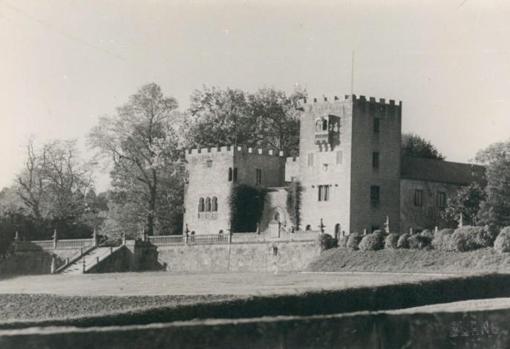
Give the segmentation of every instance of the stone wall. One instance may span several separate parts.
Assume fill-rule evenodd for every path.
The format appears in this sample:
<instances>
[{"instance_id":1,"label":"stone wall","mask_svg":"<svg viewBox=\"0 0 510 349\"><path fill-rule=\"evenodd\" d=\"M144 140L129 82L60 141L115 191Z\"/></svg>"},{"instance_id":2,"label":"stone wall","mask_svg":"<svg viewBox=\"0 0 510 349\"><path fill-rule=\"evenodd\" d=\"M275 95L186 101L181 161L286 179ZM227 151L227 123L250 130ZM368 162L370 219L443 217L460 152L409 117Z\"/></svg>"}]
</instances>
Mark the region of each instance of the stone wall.
<instances>
[{"instance_id":1,"label":"stone wall","mask_svg":"<svg viewBox=\"0 0 510 349\"><path fill-rule=\"evenodd\" d=\"M216 272L239 271L259 271L264 272L287 271L303 270L320 252L318 244L314 241L275 241L271 242L238 243L215 245L165 246L158 246L157 251L159 265L166 265L166 270L173 272Z\"/></svg>"},{"instance_id":2,"label":"stone wall","mask_svg":"<svg viewBox=\"0 0 510 349\"><path fill-rule=\"evenodd\" d=\"M457 185L437 182L433 182L405 179L401 179L401 206L400 210L401 220L401 232L408 232L410 228L417 230L428 229L432 229L436 226L440 227L442 222L440 215L441 210L438 205L438 192L444 192L448 198L453 196L460 187ZM422 206L416 206L414 201L415 191L418 189L423 191L423 197Z\"/></svg>"},{"instance_id":3,"label":"stone wall","mask_svg":"<svg viewBox=\"0 0 510 349\"><path fill-rule=\"evenodd\" d=\"M0 276L27 275L50 274L52 259L55 258L57 267L65 262L66 258L70 258L79 253L80 249L53 249L48 251L42 250L37 251L17 252L10 255L5 259L0 261Z\"/></svg>"}]
</instances>

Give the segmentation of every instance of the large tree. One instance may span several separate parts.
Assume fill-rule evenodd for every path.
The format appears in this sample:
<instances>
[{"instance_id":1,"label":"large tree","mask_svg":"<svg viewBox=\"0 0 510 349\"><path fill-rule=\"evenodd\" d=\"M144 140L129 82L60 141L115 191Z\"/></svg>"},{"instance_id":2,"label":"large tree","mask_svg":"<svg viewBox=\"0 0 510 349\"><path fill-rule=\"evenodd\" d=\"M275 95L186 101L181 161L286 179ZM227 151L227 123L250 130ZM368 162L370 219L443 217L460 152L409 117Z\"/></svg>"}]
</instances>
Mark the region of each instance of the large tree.
<instances>
[{"instance_id":1,"label":"large tree","mask_svg":"<svg viewBox=\"0 0 510 349\"><path fill-rule=\"evenodd\" d=\"M176 112L177 102L174 98L164 96L158 84L151 83L142 87L131 97L127 103L118 108L115 115L101 118L98 125L93 128L89 135L89 144L98 150L98 154L112 162L113 167L111 171L113 196L118 208L129 207L131 212L138 213L133 217L145 226L145 231L152 235L166 217L171 214L178 217L182 212L182 191L184 172L182 153L179 149L179 140L176 130L179 116ZM161 212L161 202L170 202L167 206L168 212ZM173 225L178 230L176 221Z\"/></svg>"},{"instance_id":2,"label":"large tree","mask_svg":"<svg viewBox=\"0 0 510 349\"><path fill-rule=\"evenodd\" d=\"M510 141L496 143L479 152L476 157L477 162L486 165L486 174L487 184L485 190L487 199L482 202L479 213L479 217L483 223L498 227L510 226Z\"/></svg>"},{"instance_id":3,"label":"large tree","mask_svg":"<svg viewBox=\"0 0 510 349\"><path fill-rule=\"evenodd\" d=\"M224 89L205 87L201 90L195 90L192 95L186 123L187 147L209 147L221 145L241 144L253 147L266 147L278 150L282 150L288 154L297 155L299 140L299 121L296 109L297 100L307 95L302 91L296 91L289 95L282 91L267 88L258 90L254 93L245 92L241 90L228 88Z\"/></svg>"},{"instance_id":4,"label":"large tree","mask_svg":"<svg viewBox=\"0 0 510 349\"><path fill-rule=\"evenodd\" d=\"M431 159L444 160L445 158L431 142L415 134L411 133L406 133L402 135L401 146L401 155L404 156L416 157L425 158Z\"/></svg>"},{"instance_id":5,"label":"large tree","mask_svg":"<svg viewBox=\"0 0 510 349\"><path fill-rule=\"evenodd\" d=\"M462 215L464 224L477 225L478 221L477 217L479 212L481 203L485 200L486 196L483 186L479 183L475 182L471 184L463 187L456 191L455 195L448 198L447 208L441 213L441 217L448 226L455 227L459 224L461 213Z\"/></svg>"},{"instance_id":6,"label":"large tree","mask_svg":"<svg viewBox=\"0 0 510 349\"><path fill-rule=\"evenodd\" d=\"M37 224L42 227L46 226L53 229L65 230L72 233L70 226L78 226L86 209L86 202L85 197L93 185L89 164L80 159L75 141L56 140L37 146L31 140L27 147L26 161L23 169L16 177L16 191L25 208L24 214L30 215ZM78 231L78 235L83 234Z\"/></svg>"}]
</instances>

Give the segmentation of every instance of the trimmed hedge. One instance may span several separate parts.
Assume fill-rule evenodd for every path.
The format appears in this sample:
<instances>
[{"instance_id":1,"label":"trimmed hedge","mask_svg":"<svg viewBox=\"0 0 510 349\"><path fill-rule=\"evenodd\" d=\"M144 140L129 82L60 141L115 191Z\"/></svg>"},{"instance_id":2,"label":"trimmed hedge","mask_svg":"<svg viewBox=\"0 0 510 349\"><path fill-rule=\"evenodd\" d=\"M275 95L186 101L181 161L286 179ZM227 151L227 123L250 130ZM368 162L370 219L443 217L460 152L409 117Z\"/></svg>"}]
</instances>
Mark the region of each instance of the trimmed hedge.
<instances>
[{"instance_id":1,"label":"trimmed hedge","mask_svg":"<svg viewBox=\"0 0 510 349\"><path fill-rule=\"evenodd\" d=\"M409 237L407 241L408 241L408 245L410 249L417 249L421 250L430 248L431 242L432 239L427 236L424 236L420 234L414 234Z\"/></svg>"},{"instance_id":2,"label":"trimmed hedge","mask_svg":"<svg viewBox=\"0 0 510 349\"><path fill-rule=\"evenodd\" d=\"M395 233L390 233L390 234L386 236L384 243L385 250L386 249L396 249L400 235Z\"/></svg>"},{"instance_id":3,"label":"trimmed hedge","mask_svg":"<svg viewBox=\"0 0 510 349\"><path fill-rule=\"evenodd\" d=\"M451 251L450 240L451 236L454 232L454 230L452 229L443 229L434 233L434 236L431 243L433 248L437 250L447 251Z\"/></svg>"},{"instance_id":4,"label":"trimmed hedge","mask_svg":"<svg viewBox=\"0 0 510 349\"><path fill-rule=\"evenodd\" d=\"M401 234L397 242L397 248L400 249L405 249L409 248L408 238L411 236L407 233Z\"/></svg>"},{"instance_id":5,"label":"trimmed hedge","mask_svg":"<svg viewBox=\"0 0 510 349\"><path fill-rule=\"evenodd\" d=\"M378 231L377 231L363 237L360 243L359 244L359 249L363 251L367 251L369 250L373 251L382 249L384 246L384 236L382 232Z\"/></svg>"},{"instance_id":6,"label":"trimmed hedge","mask_svg":"<svg viewBox=\"0 0 510 349\"><path fill-rule=\"evenodd\" d=\"M508 227L503 228L499 234L498 235L494 243L494 248L497 252L501 253L510 252L510 226L506 226Z\"/></svg>"},{"instance_id":7,"label":"trimmed hedge","mask_svg":"<svg viewBox=\"0 0 510 349\"><path fill-rule=\"evenodd\" d=\"M362 239L362 235L358 233L354 232L354 233L349 234L347 242L347 248L355 250L359 249L359 244Z\"/></svg>"},{"instance_id":8,"label":"trimmed hedge","mask_svg":"<svg viewBox=\"0 0 510 349\"><path fill-rule=\"evenodd\" d=\"M321 250L322 251L328 250L329 249L338 247L338 241L330 235L328 234L323 233L319 235L319 242Z\"/></svg>"},{"instance_id":9,"label":"trimmed hedge","mask_svg":"<svg viewBox=\"0 0 510 349\"><path fill-rule=\"evenodd\" d=\"M485 227L473 226L466 226L456 229L455 232L451 235L450 242L450 248L455 251L461 252L474 250L478 249L492 246L494 241L494 234Z\"/></svg>"}]
</instances>

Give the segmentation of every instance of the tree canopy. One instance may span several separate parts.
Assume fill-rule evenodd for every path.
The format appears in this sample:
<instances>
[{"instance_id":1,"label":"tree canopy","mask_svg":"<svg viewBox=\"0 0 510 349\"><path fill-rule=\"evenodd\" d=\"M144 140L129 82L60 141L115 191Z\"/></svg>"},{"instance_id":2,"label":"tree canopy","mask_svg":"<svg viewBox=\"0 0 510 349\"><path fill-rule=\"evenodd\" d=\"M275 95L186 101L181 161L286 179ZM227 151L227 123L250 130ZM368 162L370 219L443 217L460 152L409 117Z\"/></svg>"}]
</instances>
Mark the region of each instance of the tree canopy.
<instances>
[{"instance_id":1,"label":"tree canopy","mask_svg":"<svg viewBox=\"0 0 510 349\"><path fill-rule=\"evenodd\" d=\"M401 154L403 156L426 158L431 159L444 160L445 158L431 142L415 134L411 133L406 133L402 135Z\"/></svg>"},{"instance_id":2,"label":"tree canopy","mask_svg":"<svg viewBox=\"0 0 510 349\"><path fill-rule=\"evenodd\" d=\"M299 133L299 121L295 107L298 99L307 95L305 91L296 91L289 95L282 91L267 88L250 93L241 90L228 88L224 89L204 87L205 88L193 92L185 128L188 147L209 147L221 145L241 144L253 147L266 147L277 150L282 150L288 154L293 155L298 155Z\"/></svg>"},{"instance_id":3,"label":"tree canopy","mask_svg":"<svg viewBox=\"0 0 510 349\"><path fill-rule=\"evenodd\" d=\"M101 118L98 125L93 128L89 135L89 144L98 151L98 155L110 161L113 166L111 171L112 199L121 211L124 217L131 217L130 221L144 222L144 230L152 235L157 227L161 231L164 222L171 221L174 230L180 230L176 221L177 217L170 218L163 208L172 205L171 215L180 216L182 208L182 184L184 178L183 155L179 147L179 140L176 121L179 116L175 112L178 103L174 98L164 96L159 85L152 83L141 87L127 102L118 108L115 115Z\"/></svg>"}]
</instances>

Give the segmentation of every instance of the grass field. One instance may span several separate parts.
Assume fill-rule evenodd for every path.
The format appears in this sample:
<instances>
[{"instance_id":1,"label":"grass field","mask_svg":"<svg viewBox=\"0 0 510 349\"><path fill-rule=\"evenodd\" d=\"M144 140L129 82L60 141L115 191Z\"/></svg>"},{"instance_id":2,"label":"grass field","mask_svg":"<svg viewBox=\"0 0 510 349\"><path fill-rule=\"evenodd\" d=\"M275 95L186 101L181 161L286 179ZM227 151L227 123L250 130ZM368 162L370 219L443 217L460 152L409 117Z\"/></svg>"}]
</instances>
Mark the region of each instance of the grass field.
<instances>
[{"instance_id":1,"label":"grass field","mask_svg":"<svg viewBox=\"0 0 510 349\"><path fill-rule=\"evenodd\" d=\"M267 273L184 274L173 274L165 272L144 272L137 273L86 274L82 275L47 275L18 277L0 281L0 321L51 319L59 319L87 315L96 315L122 311L235 299L257 296L296 294L324 290L338 290L370 286L369 287L447 278L449 275L417 274L332 273L288 273L275 275Z\"/></svg>"},{"instance_id":2,"label":"grass field","mask_svg":"<svg viewBox=\"0 0 510 349\"><path fill-rule=\"evenodd\" d=\"M369 251L354 251L342 248L327 250L309 265L308 270L312 271L365 272L388 272L429 273L438 273L495 272L510 273L510 254L500 254L489 248L466 252L449 252L434 250L429 251L408 249Z\"/></svg>"}]
</instances>

